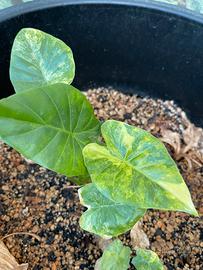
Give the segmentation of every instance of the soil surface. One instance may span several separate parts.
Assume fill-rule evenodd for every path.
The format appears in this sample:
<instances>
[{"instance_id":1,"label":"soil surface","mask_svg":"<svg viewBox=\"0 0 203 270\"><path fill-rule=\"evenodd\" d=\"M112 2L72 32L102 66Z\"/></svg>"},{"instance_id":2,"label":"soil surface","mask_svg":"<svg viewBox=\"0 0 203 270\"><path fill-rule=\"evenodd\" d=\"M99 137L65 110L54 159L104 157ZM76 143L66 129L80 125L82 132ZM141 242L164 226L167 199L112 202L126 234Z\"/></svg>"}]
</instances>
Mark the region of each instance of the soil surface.
<instances>
[{"instance_id":1,"label":"soil surface","mask_svg":"<svg viewBox=\"0 0 203 270\"><path fill-rule=\"evenodd\" d=\"M39 239L26 235L9 236L4 242L19 263L29 263L29 269L36 270L71 270L84 269L93 270L96 260L101 256L101 252L93 236L81 230L78 223L79 218L84 209L79 203L77 188L71 188L72 183L65 177L56 174L26 160L14 150L0 142L0 237L17 232L29 232L41 237ZM112 89L99 88L95 90L89 90L86 94L95 109L95 113L101 120L116 119L146 129L156 136L163 140L172 156L176 161L189 188L195 205L200 215L203 215L203 132L190 123L184 112L171 101L165 101L122 94ZM143 220L143 228L150 241L151 249L157 252L168 270L185 269L203 270L203 222L202 218L193 217L183 213L173 212L162 212L149 210ZM125 244L131 246L130 234L126 233L121 238Z\"/></svg>"}]
</instances>

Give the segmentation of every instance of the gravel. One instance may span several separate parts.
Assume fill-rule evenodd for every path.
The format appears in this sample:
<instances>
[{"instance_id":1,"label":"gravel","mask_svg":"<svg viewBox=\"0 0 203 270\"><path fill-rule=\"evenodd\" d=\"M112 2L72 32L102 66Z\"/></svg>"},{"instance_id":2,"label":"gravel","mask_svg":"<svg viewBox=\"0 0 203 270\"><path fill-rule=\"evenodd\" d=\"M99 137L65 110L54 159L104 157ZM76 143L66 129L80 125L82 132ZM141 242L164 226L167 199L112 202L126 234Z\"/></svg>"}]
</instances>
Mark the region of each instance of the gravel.
<instances>
[{"instance_id":1,"label":"gravel","mask_svg":"<svg viewBox=\"0 0 203 270\"><path fill-rule=\"evenodd\" d=\"M38 270L71 270L84 269L93 270L96 261L101 255L101 251L97 245L95 237L81 230L78 223L79 218L84 209L79 203L77 188L70 188L72 184L66 177L58 175L26 160L14 150L0 142L0 237L16 232L31 232L41 237L40 241L28 235L10 236L4 241L10 251L15 257L19 263L29 263L29 269ZM151 249L157 252L169 270L190 269L198 270L203 269L203 218L192 217L184 213L172 212L162 212L149 210L142 221L143 229L149 238ZM116 119L146 129L156 136L161 138L163 129L171 131L180 135L181 146L185 146L183 135L190 123L183 111L175 105L173 101L165 101L122 94L112 89L99 88L89 90L86 94L95 109L95 113L101 121L108 119ZM166 144L169 151L176 161L191 192L194 203L201 217L203 213L203 169L201 156L203 144L201 140L198 147L193 147L182 157L177 157L175 149L170 144ZM131 245L129 232L120 237L126 245Z\"/></svg>"}]
</instances>

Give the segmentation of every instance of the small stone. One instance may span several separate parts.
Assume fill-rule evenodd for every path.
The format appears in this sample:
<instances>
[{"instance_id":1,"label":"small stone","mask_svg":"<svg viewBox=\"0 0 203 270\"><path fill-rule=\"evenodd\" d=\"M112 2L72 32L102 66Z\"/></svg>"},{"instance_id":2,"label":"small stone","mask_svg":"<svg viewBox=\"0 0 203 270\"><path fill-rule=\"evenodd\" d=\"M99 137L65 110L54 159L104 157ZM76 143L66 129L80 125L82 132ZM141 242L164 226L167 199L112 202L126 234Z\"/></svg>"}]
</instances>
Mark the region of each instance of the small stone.
<instances>
[{"instance_id":1,"label":"small stone","mask_svg":"<svg viewBox=\"0 0 203 270\"><path fill-rule=\"evenodd\" d=\"M63 188L65 189L62 189L61 193L63 197L63 198L73 200L74 199L74 195L71 190L72 189L67 188Z\"/></svg>"},{"instance_id":2,"label":"small stone","mask_svg":"<svg viewBox=\"0 0 203 270\"><path fill-rule=\"evenodd\" d=\"M131 119L132 118L132 114L130 113L126 113L122 116L124 116L124 119Z\"/></svg>"},{"instance_id":3,"label":"small stone","mask_svg":"<svg viewBox=\"0 0 203 270\"><path fill-rule=\"evenodd\" d=\"M139 248L149 248L150 245L149 240L146 234L142 229L142 226L141 222L137 222L134 226L130 232L131 242L132 245L134 250L135 250Z\"/></svg>"},{"instance_id":4,"label":"small stone","mask_svg":"<svg viewBox=\"0 0 203 270\"><path fill-rule=\"evenodd\" d=\"M57 258L54 252L52 250L48 255L48 260L54 262L55 262Z\"/></svg>"}]
</instances>

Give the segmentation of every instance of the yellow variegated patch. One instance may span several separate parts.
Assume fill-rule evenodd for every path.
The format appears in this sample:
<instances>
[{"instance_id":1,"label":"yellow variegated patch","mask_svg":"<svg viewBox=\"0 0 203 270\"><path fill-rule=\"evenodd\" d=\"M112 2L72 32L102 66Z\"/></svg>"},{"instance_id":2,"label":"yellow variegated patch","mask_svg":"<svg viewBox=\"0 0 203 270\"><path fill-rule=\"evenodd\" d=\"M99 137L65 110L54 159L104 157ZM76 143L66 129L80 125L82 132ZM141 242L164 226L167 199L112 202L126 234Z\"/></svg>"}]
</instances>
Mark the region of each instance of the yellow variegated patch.
<instances>
[{"instance_id":1,"label":"yellow variegated patch","mask_svg":"<svg viewBox=\"0 0 203 270\"><path fill-rule=\"evenodd\" d=\"M135 206L129 205L125 203L121 203L115 202L102 194L96 187L93 183L83 186L79 191L80 203L87 207L88 209L81 217L80 222L80 226L85 230L94 233L103 237L110 237L119 235L131 229L138 220L145 214L145 210L139 209Z\"/></svg>"},{"instance_id":2,"label":"yellow variegated patch","mask_svg":"<svg viewBox=\"0 0 203 270\"><path fill-rule=\"evenodd\" d=\"M95 143L87 145L83 150L84 159L92 180L96 187L103 195L117 203L124 203L146 209L151 208L165 210L170 210L183 211L194 215L198 215L193 203L188 189L175 163L170 156L165 147L159 140L146 131L114 120L109 120L102 125L102 134L107 146L102 146Z\"/></svg>"},{"instance_id":3,"label":"yellow variegated patch","mask_svg":"<svg viewBox=\"0 0 203 270\"><path fill-rule=\"evenodd\" d=\"M12 48L10 68L10 78L14 87L16 92L20 92L44 86L51 85L58 83L62 83L69 84L73 81L75 74L75 65L72 52L70 48L62 41L58 39L51 35L39 30L31 28L24 28L18 33L16 37Z\"/></svg>"},{"instance_id":4,"label":"yellow variegated patch","mask_svg":"<svg viewBox=\"0 0 203 270\"><path fill-rule=\"evenodd\" d=\"M136 250L136 254L137 256L133 258L132 263L136 268L138 270L164 270L164 266L160 260L157 254L154 252L150 250L142 249L141 248Z\"/></svg>"}]
</instances>

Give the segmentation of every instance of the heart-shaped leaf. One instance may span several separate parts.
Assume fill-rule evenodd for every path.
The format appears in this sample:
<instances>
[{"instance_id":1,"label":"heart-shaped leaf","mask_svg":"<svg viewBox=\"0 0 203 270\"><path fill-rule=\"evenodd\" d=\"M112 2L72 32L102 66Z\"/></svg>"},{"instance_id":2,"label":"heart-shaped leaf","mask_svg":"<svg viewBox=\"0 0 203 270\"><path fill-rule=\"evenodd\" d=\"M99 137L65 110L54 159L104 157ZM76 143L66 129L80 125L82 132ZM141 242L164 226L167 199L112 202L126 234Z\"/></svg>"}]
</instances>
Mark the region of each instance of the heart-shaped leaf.
<instances>
[{"instance_id":1,"label":"heart-shaped leaf","mask_svg":"<svg viewBox=\"0 0 203 270\"><path fill-rule=\"evenodd\" d=\"M79 191L79 195L81 203L89 209L81 216L80 223L81 228L87 231L94 233L103 237L110 237L119 235L131 229L138 220L145 214L145 210L136 208L135 206L129 205L125 203L121 203L115 202L107 197L106 197L97 189L95 185L91 183L83 187Z\"/></svg>"},{"instance_id":2,"label":"heart-shaped leaf","mask_svg":"<svg viewBox=\"0 0 203 270\"><path fill-rule=\"evenodd\" d=\"M36 29L29 28L25 28L20 31L17 35L14 42L11 55L10 70L10 76L11 80L16 92L25 91L43 86L52 85L56 83L61 83L70 84L73 80L75 73L75 66L72 51L65 43L58 39L48 34Z\"/></svg>"},{"instance_id":3,"label":"heart-shaped leaf","mask_svg":"<svg viewBox=\"0 0 203 270\"><path fill-rule=\"evenodd\" d=\"M136 268L138 270L164 270L164 267L158 256L155 252L149 250L143 249L137 249L136 252L137 256L133 258L132 263Z\"/></svg>"},{"instance_id":4,"label":"heart-shaped leaf","mask_svg":"<svg viewBox=\"0 0 203 270\"><path fill-rule=\"evenodd\" d=\"M93 112L93 108L82 93L73 87L63 84L58 84L50 86L44 87L16 94L6 99L0 100L0 138L28 158L45 167L62 174L69 176L79 176L87 174L83 159L82 152L83 147L90 142L95 141L100 133L100 125Z\"/></svg>"},{"instance_id":5,"label":"heart-shaped leaf","mask_svg":"<svg viewBox=\"0 0 203 270\"><path fill-rule=\"evenodd\" d=\"M129 247L125 247L120 240L115 240L106 248L102 256L99 260L97 266L98 270L127 270L129 266L130 257L131 251Z\"/></svg>"},{"instance_id":6,"label":"heart-shaped leaf","mask_svg":"<svg viewBox=\"0 0 203 270\"><path fill-rule=\"evenodd\" d=\"M106 143L107 147L99 145L95 143L87 145L83 151L85 162L93 182L102 194L116 202L137 205L137 207L146 209L150 208L166 210L171 210L184 211L191 214L198 215L192 202L190 194L186 185L179 172L175 163L169 155L163 144L156 138L147 132L139 128L133 127L124 123L112 120L109 120L102 125L102 134Z\"/></svg>"}]
</instances>

